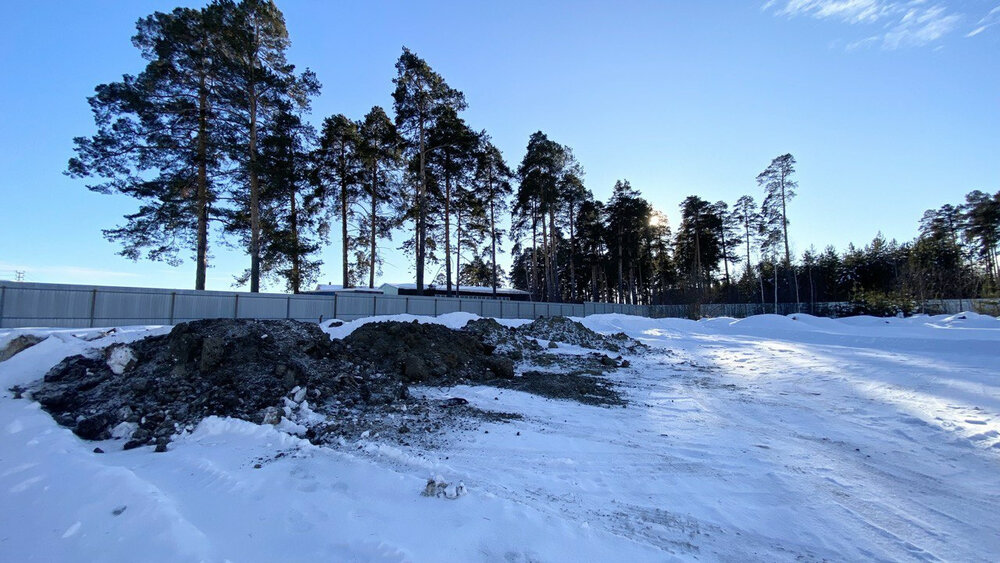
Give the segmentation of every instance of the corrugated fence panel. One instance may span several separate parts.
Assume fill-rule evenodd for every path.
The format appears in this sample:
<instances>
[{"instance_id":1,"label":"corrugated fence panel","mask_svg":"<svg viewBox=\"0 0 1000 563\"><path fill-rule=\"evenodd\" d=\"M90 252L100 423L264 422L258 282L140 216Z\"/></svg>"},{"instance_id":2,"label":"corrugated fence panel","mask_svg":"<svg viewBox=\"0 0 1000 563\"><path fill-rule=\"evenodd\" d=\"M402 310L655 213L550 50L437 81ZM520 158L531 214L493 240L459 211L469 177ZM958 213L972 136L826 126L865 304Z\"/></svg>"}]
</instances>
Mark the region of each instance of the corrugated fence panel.
<instances>
[{"instance_id":1,"label":"corrugated fence panel","mask_svg":"<svg viewBox=\"0 0 1000 563\"><path fill-rule=\"evenodd\" d=\"M432 316L436 314L436 299L428 297L409 297L406 304L409 314L427 316Z\"/></svg>"},{"instance_id":2,"label":"corrugated fence panel","mask_svg":"<svg viewBox=\"0 0 1000 563\"><path fill-rule=\"evenodd\" d=\"M382 296L373 296L375 311L375 315L381 316L403 314L407 313L407 300L396 297L391 297L387 298Z\"/></svg>"},{"instance_id":3,"label":"corrugated fence panel","mask_svg":"<svg viewBox=\"0 0 1000 563\"><path fill-rule=\"evenodd\" d=\"M518 313L518 303L515 302L505 301L500 302L501 312L501 318L510 319L519 318Z\"/></svg>"},{"instance_id":4,"label":"corrugated fence panel","mask_svg":"<svg viewBox=\"0 0 1000 563\"><path fill-rule=\"evenodd\" d=\"M237 294L212 293L185 293L178 292L174 300L174 322L176 323L207 318L236 318Z\"/></svg>"},{"instance_id":5,"label":"corrugated fence panel","mask_svg":"<svg viewBox=\"0 0 1000 563\"><path fill-rule=\"evenodd\" d=\"M534 319L534 303L528 302L518 302L514 318L529 319Z\"/></svg>"},{"instance_id":6,"label":"corrugated fence panel","mask_svg":"<svg viewBox=\"0 0 1000 563\"><path fill-rule=\"evenodd\" d=\"M484 316L483 311L483 307L484 299L459 299L459 307L460 311L471 313L480 316Z\"/></svg>"},{"instance_id":7,"label":"corrugated fence panel","mask_svg":"<svg viewBox=\"0 0 1000 563\"><path fill-rule=\"evenodd\" d=\"M292 295L288 306L290 318L302 321L319 322L320 317L325 320L334 318L334 299L327 296L322 296Z\"/></svg>"},{"instance_id":8,"label":"corrugated fence panel","mask_svg":"<svg viewBox=\"0 0 1000 563\"><path fill-rule=\"evenodd\" d=\"M91 325L91 308L94 294L92 289L52 286L44 283L40 286L5 286L3 298L3 327L34 326L49 326L86 327Z\"/></svg>"},{"instance_id":9,"label":"corrugated fence panel","mask_svg":"<svg viewBox=\"0 0 1000 563\"><path fill-rule=\"evenodd\" d=\"M273 319L285 319L288 315L288 301L286 296L264 294L254 295L251 294L247 295L240 295L238 301L237 314L238 318Z\"/></svg>"},{"instance_id":10,"label":"corrugated fence panel","mask_svg":"<svg viewBox=\"0 0 1000 563\"><path fill-rule=\"evenodd\" d=\"M502 305L503 301L489 300L481 300L481 306L482 312L480 316L484 317L503 318Z\"/></svg>"},{"instance_id":11,"label":"corrugated fence panel","mask_svg":"<svg viewBox=\"0 0 1000 563\"><path fill-rule=\"evenodd\" d=\"M336 296L336 317L341 320L350 321L375 315L375 304L372 296L352 295L346 295L342 294Z\"/></svg>"},{"instance_id":12,"label":"corrugated fence panel","mask_svg":"<svg viewBox=\"0 0 1000 563\"><path fill-rule=\"evenodd\" d=\"M437 298L437 315L441 315L454 312L460 312L461 300L456 298Z\"/></svg>"},{"instance_id":13,"label":"corrugated fence panel","mask_svg":"<svg viewBox=\"0 0 1000 563\"><path fill-rule=\"evenodd\" d=\"M96 299L94 307L94 326L134 325L139 324L171 324L171 308L173 295L168 293L140 293L131 291L99 290L96 294Z\"/></svg>"}]
</instances>

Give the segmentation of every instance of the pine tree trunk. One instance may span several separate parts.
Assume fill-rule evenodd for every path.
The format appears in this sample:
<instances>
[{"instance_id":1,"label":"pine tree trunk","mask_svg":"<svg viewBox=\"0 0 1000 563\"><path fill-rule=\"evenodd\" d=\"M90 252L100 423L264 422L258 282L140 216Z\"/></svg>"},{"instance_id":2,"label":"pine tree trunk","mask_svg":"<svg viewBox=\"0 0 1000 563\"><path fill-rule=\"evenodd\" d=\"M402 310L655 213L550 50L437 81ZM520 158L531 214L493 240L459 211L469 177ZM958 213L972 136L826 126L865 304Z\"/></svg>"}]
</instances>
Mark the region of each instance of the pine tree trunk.
<instances>
[{"instance_id":1,"label":"pine tree trunk","mask_svg":"<svg viewBox=\"0 0 1000 563\"><path fill-rule=\"evenodd\" d=\"M293 184L290 191L290 215L289 215L291 235L292 235L291 274L290 284L293 293L296 294L300 293L301 287L301 250L299 242L298 213L296 191Z\"/></svg>"},{"instance_id":2,"label":"pine tree trunk","mask_svg":"<svg viewBox=\"0 0 1000 563\"><path fill-rule=\"evenodd\" d=\"M461 241L462 233L461 229L462 213L462 209L459 205L456 210L456 241L455 264L456 268L455 273L455 296L458 297L460 290L460 265L461 257L460 253L461 249ZM460 188L456 185L456 189Z\"/></svg>"},{"instance_id":3,"label":"pine tree trunk","mask_svg":"<svg viewBox=\"0 0 1000 563\"><path fill-rule=\"evenodd\" d=\"M774 297L774 313L777 314L778 300L778 288L777 261L775 258L773 269Z\"/></svg>"},{"instance_id":4,"label":"pine tree trunk","mask_svg":"<svg viewBox=\"0 0 1000 563\"><path fill-rule=\"evenodd\" d=\"M450 175L446 173L445 178L444 224L445 259L446 279L446 295L452 296L452 268L450 248L451 248L450 229L451 178Z\"/></svg>"},{"instance_id":5,"label":"pine tree trunk","mask_svg":"<svg viewBox=\"0 0 1000 563\"><path fill-rule=\"evenodd\" d=\"M727 244L725 236L725 228L720 231L723 252L722 253L724 265L724 276L725 282L727 289L727 293L730 285L730 279L728 269L728 255L727 257L728 249Z\"/></svg>"},{"instance_id":6,"label":"pine tree trunk","mask_svg":"<svg viewBox=\"0 0 1000 563\"><path fill-rule=\"evenodd\" d=\"M374 282L377 259L376 233L377 221L377 207L378 165L376 161L373 167L372 186L371 212L370 219L370 260L369 283L369 288L374 288Z\"/></svg>"},{"instance_id":7,"label":"pine tree trunk","mask_svg":"<svg viewBox=\"0 0 1000 563\"><path fill-rule=\"evenodd\" d=\"M549 230L551 239L549 246L550 250L550 256L549 260L550 264L551 279L549 291L550 301L555 302L562 302L562 298L559 284L558 265L558 234L554 223L555 214L554 210L550 210L549 215L549 222L550 226Z\"/></svg>"},{"instance_id":8,"label":"pine tree trunk","mask_svg":"<svg viewBox=\"0 0 1000 563\"><path fill-rule=\"evenodd\" d=\"M426 227L425 214L425 204L427 184L425 154L425 130L426 108L422 107L419 129L419 167L420 179L417 197L417 230L415 239L416 247L416 280L417 290L422 292L424 288L425 246L425 231Z\"/></svg>"},{"instance_id":9,"label":"pine tree trunk","mask_svg":"<svg viewBox=\"0 0 1000 563\"><path fill-rule=\"evenodd\" d=\"M624 300L623 289L623 279L624 275L623 270L623 247L621 230L619 228L617 235L618 251L617 259L618 281L617 285L618 301L620 303Z\"/></svg>"},{"instance_id":10,"label":"pine tree trunk","mask_svg":"<svg viewBox=\"0 0 1000 563\"><path fill-rule=\"evenodd\" d=\"M203 71L199 80L199 108L198 159L197 188L197 231L196 254L196 277L195 290L204 290L206 283L208 257L207 253L208 215L209 203L208 199L207 170L207 135L208 107L206 78Z\"/></svg>"},{"instance_id":11,"label":"pine tree trunk","mask_svg":"<svg viewBox=\"0 0 1000 563\"><path fill-rule=\"evenodd\" d=\"M815 288L812 273L812 268L810 264L808 272L810 288L810 314L815 314Z\"/></svg>"},{"instance_id":12,"label":"pine tree trunk","mask_svg":"<svg viewBox=\"0 0 1000 563\"><path fill-rule=\"evenodd\" d=\"M790 251L787 230L786 200L785 189L785 172L781 172L780 181L783 229L783 235L785 250L785 263L790 266L791 263L790 258Z\"/></svg>"},{"instance_id":13,"label":"pine tree trunk","mask_svg":"<svg viewBox=\"0 0 1000 563\"><path fill-rule=\"evenodd\" d=\"M260 289L260 240L261 236L259 198L259 184L256 155L257 129L257 99L254 85L251 81L250 90L250 117L249 154L249 164L251 227L251 243L250 247L251 261L250 292L257 293Z\"/></svg>"},{"instance_id":14,"label":"pine tree trunk","mask_svg":"<svg viewBox=\"0 0 1000 563\"><path fill-rule=\"evenodd\" d=\"M640 293L639 288L641 285L642 276L641 275L641 266L637 266L631 269L632 273L631 277L632 293L632 304L640 304Z\"/></svg>"},{"instance_id":15,"label":"pine tree trunk","mask_svg":"<svg viewBox=\"0 0 1000 563\"><path fill-rule=\"evenodd\" d=\"M575 235L575 225L574 208L571 202L569 210L570 247L570 258L569 262L570 270L570 298L572 302L577 302L577 285L575 268L576 256L577 258Z\"/></svg>"},{"instance_id":16,"label":"pine tree trunk","mask_svg":"<svg viewBox=\"0 0 1000 563\"><path fill-rule=\"evenodd\" d=\"M591 268L591 297L593 302L599 302L598 279L599 274L598 271L598 267L595 263Z\"/></svg>"},{"instance_id":17,"label":"pine tree trunk","mask_svg":"<svg viewBox=\"0 0 1000 563\"><path fill-rule=\"evenodd\" d=\"M792 278L792 283L795 287L795 307L798 311L799 304L802 300L799 297L799 280L795 273L795 268L792 267L792 255L788 245L788 216L785 210L785 173L781 172L781 226L785 241L785 267L790 270Z\"/></svg>"},{"instance_id":18,"label":"pine tree trunk","mask_svg":"<svg viewBox=\"0 0 1000 563\"><path fill-rule=\"evenodd\" d=\"M493 172L491 167L489 173L490 214L491 242L492 249L491 252L492 284L492 294L495 300L497 296L497 288L498 282L496 257L497 253L496 235L497 233L495 223L495 196L493 184Z\"/></svg>"},{"instance_id":19,"label":"pine tree trunk","mask_svg":"<svg viewBox=\"0 0 1000 563\"><path fill-rule=\"evenodd\" d=\"M524 264L525 276L526 280L530 280L531 275L530 270L530 266L527 262ZM532 293L531 300L533 301L536 299Z\"/></svg>"},{"instance_id":20,"label":"pine tree trunk","mask_svg":"<svg viewBox=\"0 0 1000 563\"><path fill-rule=\"evenodd\" d=\"M765 291L763 279L763 271L762 267L764 262L761 262L758 267L759 267L759 275L761 298L762 307L766 302Z\"/></svg>"},{"instance_id":21,"label":"pine tree trunk","mask_svg":"<svg viewBox=\"0 0 1000 563\"><path fill-rule=\"evenodd\" d=\"M748 282L748 291L747 298L749 303L753 292L751 255L749 227L749 218L745 216L746 252L746 278Z\"/></svg>"},{"instance_id":22,"label":"pine tree trunk","mask_svg":"<svg viewBox=\"0 0 1000 563\"><path fill-rule=\"evenodd\" d=\"M340 198L341 210L342 260L342 287L345 288L351 287L350 278L349 251L348 215L349 207L348 173L346 166L346 146L341 143L340 150L341 154L340 181L341 194Z\"/></svg>"},{"instance_id":23,"label":"pine tree trunk","mask_svg":"<svg viewBox=\"0 0 1000 563\"><path fill-rule=\"evenodd\" d=\"M538 259L537 238L537 214L535 202L532 202L532 247L531 270L531 276L532 300L538 299L539 293Z\"/></svg>"},{"instance_id":24,"label":"pine tree trunk","mask_svg":"<svg viewBox=\"0 0 1000 563\"><path fill-rule=\"evenodd\" d=\"M694 266L695 274L695 285L699 292L699 301L701 297L702 284L701 281L702 275L701 260L700 237L700 215L696 215L695 220L695 262Z\"/></svg>"},{"instance_id":25,"label":"pine tree trunk","mask_svg":"<svg viewBox=\"0 0 1000 563\"><path fill-rule=\"evenodd\" d=\"M543 272L544 280L542 296L542 300L546 302L550 300L549 292L550 278L549 242L548 235L548 225L546 216L543 212L541 215L542 229L542 238Z\"/></svg>"}]
</instances>

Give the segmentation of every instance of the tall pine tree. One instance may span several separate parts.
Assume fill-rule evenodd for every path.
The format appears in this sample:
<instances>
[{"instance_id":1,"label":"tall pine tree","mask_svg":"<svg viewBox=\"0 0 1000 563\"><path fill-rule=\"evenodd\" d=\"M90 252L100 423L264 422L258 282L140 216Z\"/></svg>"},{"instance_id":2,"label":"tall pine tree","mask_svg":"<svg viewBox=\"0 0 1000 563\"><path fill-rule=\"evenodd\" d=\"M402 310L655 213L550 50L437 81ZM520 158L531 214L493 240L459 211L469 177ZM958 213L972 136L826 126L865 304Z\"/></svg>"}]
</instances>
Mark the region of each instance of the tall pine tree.
<instances>
[{"instance_id":1,"label":"tall pine tree","mask_svg":"<svg viewBox=\"0 0 1000 563\"><path fill-rule=\"evenodd\" d=\"M180 8L168 13L157 13L139 20L133 42L148 63L138 76L125 75L120 82L99 85L89 101L98 130L94 136L74 139L76 156L69 161L68 175L101 179L87 188L100 193L129 195L142 203L137 211L126 216L126 225L104 231L105 237L122 245L121 254L136 261L141 257L178 264L181 250L194 250L196 266L195 289L205 289L208 248L209 222L219 216L220 180L225 170L220 148L226 135L226 123L218 113L221 64L218 57L223 11L217 3L201 10Z\"/></svg>"},{"instance_id":2,"label":"tall pine tree","mask_svg":"<svg viewBox=\"0 0 1000 563\"><path fill-rule=\"evenodd\" d=\"M509 199L513 191L510 181L513 175L498 148L493 145L489 137L484 132L479 135L475 176L476 188L485 201L488 214L488 232L490 240L490 285L495 299L501 273L497 264L497 254L503 250L498 248L498 242L505 234L498 220L509 212Z\"/></svg>"},{"instance_id":3,"label":"tall pine tree","mask_svg":"<svg viewBox=\"0 0 1000 563\"><path fill-rule=\"evenodd\" d=\"M286 52L290 44L282 13L272 0L243 0L236 4L220 0L219 4L226 7L222 34L225 75L221 83L228 118L235 128L230 147L231 156L239 165L241 187L236 190L238 203L249 217L250 292L258 292L260 288L261 266L261 189L260 138L284 108L303 110L309 106L309 97L319 92L319 85L311 71L296 75L294 65L287 62Z\"/></svg>"},{"instance_id":4,"label":"tall pine tree","mask_svg":"<svg viewBox=\"0 0 1000 563\"><path fill-rule=\"evenodd\" d=\"M325 119L322 127L319 144L314 157L316 163L316 197L334 214L338 215L341 232L341 251L342 284L345 288L353 286L356 276L352 275L350 252L355 249L356 238L351 236L351 227L355 218L355 204L359 198L364 168L362 144L357 124L342 113Z\"/></svg>"},{"instance_id":5,"label":"tall pine tree","mask_svg":"<svg viewBox=\"0 0 1000 563\"><path fill-rule=\"evenodd\" d=\"M393 123L380 106L374 106L365 117L358 127L360 141L359 152L362 168L362 185L364 203L366 207L364 216L360 222L359 238L367 242L367 253L368 285L373 289L376 275L381 273L382 258L378 250L378 239L391 237L392 228L398 224L394 217L384 212L397 200L398 180L398 171L402 161L402 142Z\"/></svg>"},{"instance_id":6,"label":"tall pine tree","mask_svg":"<svg viewBox=\"0 0 1000 563\"><path fill-rule=\"evenodd\" d=\"M795 171L796 161L791 154L784 154L773 159L769 166L757 176L757 182L765 191L765 197L761 207L761 213L769 241L776 239L784 243L784 258L783 265L789 271L795 291L796 303L800 301L797 282L795 275L791 258L787 227L789 223L787 216L787 206L789 201L796 196L797 182L791 178Z\"/></svg>"},{"instance_id":7,"label":"tall pine tree","mask_svg":"<svg viewBox=\"0 0 1000 563\"><path fill-rule=\"evenodd\" d=\"M428 215L431 211L429 204L429 192L432 183L428 176L428 151L433 148L429 144L428 136L443 108L448 107L457 113L466 107L464 94L450 87L438 73L434 72L426 62L404 46L401 56L396 63L397 77L393 80L396 87L393 93L396 127L405 142L405 151L413 169L414 198L408 214L414 221L413 249L415 256L415 270L417 290L423 290L428 244Z\"/></svg>"}]
</instances>

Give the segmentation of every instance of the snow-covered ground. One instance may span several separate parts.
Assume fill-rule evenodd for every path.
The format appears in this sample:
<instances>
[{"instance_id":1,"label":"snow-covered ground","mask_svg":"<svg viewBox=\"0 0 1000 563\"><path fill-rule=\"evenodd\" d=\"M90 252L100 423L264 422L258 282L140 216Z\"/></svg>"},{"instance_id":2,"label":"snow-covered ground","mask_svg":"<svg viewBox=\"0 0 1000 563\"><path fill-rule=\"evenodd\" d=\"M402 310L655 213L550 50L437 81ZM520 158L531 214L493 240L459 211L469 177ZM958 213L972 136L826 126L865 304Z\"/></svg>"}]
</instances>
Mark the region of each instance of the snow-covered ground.
<instances>
[{"instance_id":1,"label":"snow-covered ground","mask_svg":"<svg viewBox=\"0 0 1000 563\"><path fill-rule=\"evenodd\" d=\"M75 336L99 331L1 331L0 346L23 332L47 333L53 336L0 365L0 561L349 561L931 560L996 561L1000 552L1000 319L966 314L947 317L821 319L802 315L694 321L599 315L581 321L598 332L623 331L653 348L612 375L629 403L626 408L595 407L487 387L417 388L413 393L436 397L462 397L481 408L522 414L523 420L482 424L478 431L453 431L432 449L400 446L370 435L339 448L321 448L267 426L213 417L172 443L169 453L156 454L149 448L121 451L121 442L85 442L57 424L34 402L13 399L9 387L35 380L66 355L167 330L136 327L88 341ZM421 496L429 476L464 485L468 493L455 499ZM460 326L471 316L458 314L421 321ZM340 338L364 321L326 330Z\"/></svg>"}]
</instances>

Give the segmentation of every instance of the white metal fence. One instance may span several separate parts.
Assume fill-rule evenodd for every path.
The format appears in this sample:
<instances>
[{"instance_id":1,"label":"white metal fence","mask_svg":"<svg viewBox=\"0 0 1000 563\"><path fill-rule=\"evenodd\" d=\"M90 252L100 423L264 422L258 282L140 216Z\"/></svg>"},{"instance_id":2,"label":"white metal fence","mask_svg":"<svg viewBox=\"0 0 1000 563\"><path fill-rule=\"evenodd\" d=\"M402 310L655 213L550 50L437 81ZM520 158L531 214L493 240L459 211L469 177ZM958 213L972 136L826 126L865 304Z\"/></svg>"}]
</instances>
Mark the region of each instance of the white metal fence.
<instances>
[{"instance_id":1,"label":"white metal fence","mask_svg":"<svg viewBox=\"0 0 1000 563\"><path fill-rule=\"evenodd\" d=\"M650 306L593 303L575 304L505 301L417 296L282 294L181 290L14 282L0 282L0 328L29 327L97 327L123 325L170 324L206 318L292 319L310 321L335 318L348 321L371 316L404 314L435 316L460 311L488 317L529 319L559 315L580 317L598 313L619 313L650 316Z\"/></svg>"},{"instance_id":2,"label":"white metal fence","mask_svg":"<svg viewBox=\"0 0 1000 563\"><path fill-rule=\"evenodd\" d=\"M371 316L405 314L434 316L461 311L486 317L524 319L559 315L581 317L594 314L619 313L639 316L692 318L725 316L738 318L765 313L791 314L810 312L809 304L778 304L776 312L773 304L636 305L597 303L571 304L412 296L283 294L157 289L0 281L0 328L31 327L94 327L149 324L166 325L207 318L293 319L307 321L335 318L348 321ZM925 304L926 311L932 313L953 313L969 310L1000 316L1000 302L992 299L935 301ZM819 315L828 314L839 304L815 304L812 310Z\"/></svg>"}]
</instances>

